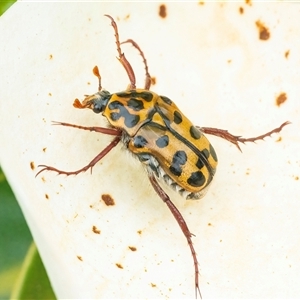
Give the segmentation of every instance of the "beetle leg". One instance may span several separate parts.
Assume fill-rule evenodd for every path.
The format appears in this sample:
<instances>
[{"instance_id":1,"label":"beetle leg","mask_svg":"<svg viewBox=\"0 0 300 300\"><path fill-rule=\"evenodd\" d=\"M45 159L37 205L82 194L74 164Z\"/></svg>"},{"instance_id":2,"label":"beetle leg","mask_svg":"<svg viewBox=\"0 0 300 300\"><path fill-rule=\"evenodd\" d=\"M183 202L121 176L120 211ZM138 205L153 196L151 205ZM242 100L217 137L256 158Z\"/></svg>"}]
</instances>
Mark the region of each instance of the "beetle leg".
<instances>
[{"instance_id":1,"label":"beetle leg","mask_svg":"<svg viewBox=\"0 0 300 300\"><path fill-rule=\"evenodd\" d=\"M121 134L120 134L114 138L111 143L94 158L89 164L82 168L76 171L69 172L65 171L59 170L53 167L45 165L40 165L37 167L43 167L43 169L39 171L36 175L37 177L41 172L46 171L53 171L58 173L59 175L64 174L68 176L71 175L76 175L82 172L84 172L88 170L90 168L92 174L92 169L94 165L98 162L106 155L120 142L121 138Z\"/></svg>"},{"instance_id":2,"label":"beetle leg","mask_svg":"<svg viewBox=\"0 0 300 300\"><path fill-rule=\"evenodd\" d=\"M116 42L118 54L119 54L119 58L118 59L125 69L129 78L130 82L130 89L136 89L136 81L134 72L131 65L126 58L124 54L125 53L122 53L120 45L118 29L117 25L114 20L110 15L104 15L107 17L111 20L111 24L114 29L115 33Z\"/></svg>"},{"instance_id":3,"label":"beetle leg","mask_svg":"<svg viewBox=\"0 0 300 300\"><path fill-rule=\"evenodd\" d=\"M198 292L201 299L203 299L202 298L199 286L199 273L197 256L191 240L192 234L189 229L182 215L176 207L172 202L169 197L160 186L157 181L153 173L150 171L148 174L149 179L153 187L156 192L160 197L167 205L171 212L175 218L181 229L186 238L190 248L192 255L194 263L195 275L195 285L196 299L197 297L197 292Z\"/></svg>"},{"instance_id":4,"label":"beetle leg","mask_svg":"<svg viewBox=\"0 0 300 300\"><path fill-rule=\"evenodd\" d=\"M148 90L150 89L151 85L151 77L149 73L147 62L147 61L142 50L140 48L136 42L131 39L129 39L125 41L120 44L129 43L131 43L139 52L143 60L144 65L146 74L145 85L145 89Z\"/></svg>"},{"instance_id":5,"label":"beetle leg","mask_svg":"<svg viewBox=\"0 0 300 300\"><path fill-rule=\"evenodd\" d=\"M256 137L248 138L243 138L240 136L236 136L231 134L226 130L215 128L205 127L201 127L197 126L198 129L204 133L214 135L222 138L227 140L237 146L237 147L241 152L241 150L238 143L252 142L256 142L258 140L262 140L266 137L270 136L274 133L278 133L282 130L284 126L285 126L291 123L287 121L280 126L262 135Z\"/></svg>"},{"instance_id":6,"label":"beetle leg","mask_svg":"<svg viewBox=\"0 0 300 300\"><path fill-rule=\"evenodd\" d=\"M52 125L60 125L70 127L74 127L74 128L86 130L93 131L104 134L115 136L119 136L123 133L119 130L114 128L96 127L88 127L79 125L69 124L70 123L51 121L55 124Z\"/></svg>"}]
</instances>

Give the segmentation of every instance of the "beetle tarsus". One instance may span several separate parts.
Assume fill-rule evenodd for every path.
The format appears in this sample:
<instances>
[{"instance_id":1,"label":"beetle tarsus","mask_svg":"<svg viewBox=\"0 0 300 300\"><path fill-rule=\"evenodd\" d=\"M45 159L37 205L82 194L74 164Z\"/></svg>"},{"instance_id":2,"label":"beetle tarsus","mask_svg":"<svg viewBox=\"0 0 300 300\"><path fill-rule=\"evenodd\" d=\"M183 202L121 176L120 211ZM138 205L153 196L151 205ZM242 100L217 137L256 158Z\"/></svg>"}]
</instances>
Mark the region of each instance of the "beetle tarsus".
<instances>
[{"instance_id":1,"label":"beetle tarsus","mask_svg":"<svg viewBox=\"0 0 300 300\"><path fill-rule=\"evenodd\" d=\"M206 127L201 127L197 126L198 129L204 133L217 136L227 140L228 141L232 143L241 151L241 149L238 143L253 142L255 143L258 140L264 140L264 138L270 136L274 133L278 133L287 125L291 123L288 121L286 121L278 127L266 133L256 137L248 138L243 138L240 136L233 135L231 134L226 130L216 128Z\"/></svg>"}]
</instances>

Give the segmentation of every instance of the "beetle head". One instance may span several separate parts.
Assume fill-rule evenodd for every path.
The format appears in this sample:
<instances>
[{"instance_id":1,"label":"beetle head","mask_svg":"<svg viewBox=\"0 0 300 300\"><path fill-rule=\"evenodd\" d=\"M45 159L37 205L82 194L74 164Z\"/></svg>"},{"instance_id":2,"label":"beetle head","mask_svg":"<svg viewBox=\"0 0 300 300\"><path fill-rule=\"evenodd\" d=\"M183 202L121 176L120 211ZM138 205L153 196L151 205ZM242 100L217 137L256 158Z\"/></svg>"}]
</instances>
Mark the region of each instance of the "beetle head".
<instances>
[{"instance_id":1,"label":"beetle head","mask_svg":"<svg viewBox=\"0 0 300 300\"><path fill-rule=\"evenodd\" d=\"M92 95L88 96L81 102L77 99L76 98L73 104L74 107L82 109L83 108L88 108L92 109L95 113L99 113L103 111L105 108L111 96L111 95L108 91L104 90L102 90Z\"/></svg>"}]
</instances>

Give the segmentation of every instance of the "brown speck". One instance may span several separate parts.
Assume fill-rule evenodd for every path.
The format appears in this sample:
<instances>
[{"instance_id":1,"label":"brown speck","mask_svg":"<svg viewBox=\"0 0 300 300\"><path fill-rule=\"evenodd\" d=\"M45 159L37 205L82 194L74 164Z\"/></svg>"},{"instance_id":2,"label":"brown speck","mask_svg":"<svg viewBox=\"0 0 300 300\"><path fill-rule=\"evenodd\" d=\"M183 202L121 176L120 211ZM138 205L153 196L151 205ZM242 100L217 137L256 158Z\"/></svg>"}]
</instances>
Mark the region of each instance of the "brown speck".
<instances>
[{"instance_id":1,"label":"brown speck","mask_svg":"<svg viewBox=\"0 0 300 300\"><path fill-rule=\"evenodd\" d=\"M226 63L231 63L232 60L230 59L226 61L228 62Z\"/></svg>"},{"instance_id":2,"label":"brown speck","mask_svg":"<svg viewBox=\"0 0 300 300\"><path fill-rule=\"evenodd\" d=\"M101 232L99 229L98 230L96 226L93 226L92 229L95 234L100 234Z\"/></svg>"},{"instance_id":3,"label":"brown speck","mask_svg":"<svg viewBox=\"0 0 300 300\"><path fill-rule=\"evenodd\" d=\"M280 137L275 141L277 142L281 142L282 141L282 137Z\"/></svg>"},{"instance_id":4,"label":"brown speck","mask_svg":"<svg viewBox=\"0 0 300 300\"><path fill-rule=\"evenodd\" d=\"M51 96L52 96L52 93L49 92L48 95Z\"/></svg>"},{"instance_id":5,"label":"brown speck","mask_svg":"<svg viewBox=\"0 0 300 300\"><path fill-rule=\"evenodd\" d=\"M154 85L156 84L156 77L151 77L151 84Z\"/></svg>"},{"instance_id":6,"label":"brown speck","mask_svg":"<svg viewBox=\"0 0 300 300\"><path fill-rule=\"evenodd\" d=\"M30 162L30 167L33 171L35 168L34 162Z\"/></svg>"},{"instance_id":7,"label":"brown speck","mask_svg":"<svg viewBox=\"0 0 300 300\"><path fill-rule=\"evenodd\" d=\"M143 231L139 230L136 232L141 235L143 233L141 232Z\"/></svg>"},{"instance_id":8,"label":"brown speck","mask_svg":"<svg viewBox=\"0 0 300 300\"><path fill-rule=\"evenodd\" d=\"M51 53L49 56L50 61L53 57L53 55Z\"/></svg>"},{"instance_id":9,"label":"brown speck","mask_svg":"<svg viewBox=\"0 0 300 300\"><path fill-rule=\"evenodd\" d=\"M223 240L218 241L221 243L222 241Z\"/></svg>"},{"instance_id":10,"label":"brown speck","mask_svg":"<svg viewBox=\"0 0 300 300\"><path fill-rule=\"evenodd\" d=\"M208 223L208 226L212 226L212 224L210 223Z\"/></svg>"},{"instance_id":11,"label":"brown speck","mask_svg":"<svg viewBox=\"0 0 300 300\"><path fill-rule=\"evenodd\" d=\"M47 194L45 194L45 198L48 200L49 199L49 195Z\"/></svg>"},{"instance_id":12,"label":"brown speck","mask_svg":"<svg viewBox=\"0 0 300 300\"><path fill-rule=\"evenodd\" d=\"M89 205L90 208L93 208L93 205Z\"/></svg>"},{"instance_id":13,"label":"brown speck","mask_svg":"<svg viewBox=\"0 0 300 300\"><path fill-rule=\"evenodd\" d=\"M88 82L87 81L87 85L90 85L92 83Z\"/></svg>"},{"instance_id":14,"label":"brown speck","mask_svg":"<svg viewBox=\"0 0 300 300\"><path fill-rule=\"evenodd\" d=\"M103 194L101 197L104 202L107 206L111 206L115 205L114 199L108 194Z\"/></svg>"},{"instance_id":15,"label":"brown speck","mask_svg":"<svg viewBox=\"0 0 300 300\"><path fill-rule=\"evenodd\" d=\"M83 261L83 260L81 256L77 256L78 260Z\"/></svg>"},{"instance_id":16,"label":"brown speck","mask_svg":"<svg viewBox=\"0 0 300 300\"><path fill-rule=\"evenodd\" d=\"M297 176L294 177L295 180L299 180L299 177Z\"/></svg>"},{"instance_id":17,"label":"brown speck","mask_svg":"<svg viewBox=\"0 0 300 300\"><path fill-rule=\"evenodd\" d=\"M125 20L129 19L130 18L130 14L127 14L124 19Z\"/></svg>"},{"instance_id":18,"label":"brown speck","mask_svg":"<svg viewBox=\"0 0 300 300\"><path fill-rule=\"evenodd\" d=\"M136 247L132 246L128 246L128 248L132 251L136 251L138 249Z\"/></svg>"},{"instance_id":19,"label":"brown speck","mask_svg":"<svg viewBox=\"0 0 300 300\"><path fill-rule=\"evenodd\" d=\"M46 147L41 150L44 152L46 152L47 147L46 149Z\"/></svg>"},{"instance_id":20,"label":"brown speck","mask_svg":"<svg viewBox=\"0 0 300 300\"><path fill-rule=\"evenodd\" d=\"M285 58L287 59L289 55L290 51L288 49L285 53Z\"/></svg>"},{"instance_id":21,"label":"brown speck","mask_svg":"<svg viewBox=\"0 0 300 300\"><path fill-rule=\"evenodd\" d=\"M245 0L245 3L250 6L252 5L252 4L251 0Z\"/></svg>"},{"instance_id":22,"label":"brown speck","mask_svg":"<svg viewBox=\"0 0 300 300\"><path fill-rule=\"evenodd\" d=\"M152 283L151 282L151 287L156 287L156 284Z\"/></svg>"},{"instance_id":23,"label":"brown speck","mask_svg":"<svg viewBox=\"0 0 300 300\"><path fill-rule=\"evenodd\" d=\"M166 10L166 6L163 4L159 6L159 16L162 18L166 18L167 14Z\"/></svg>"},{"instance_id":24,"label":"brown speck","mask_svg":"<svg viewBox=\"0 0 300 300\"><path fill-rule=\"evenodd\" d=\"M279 106L284 103L287 99L286 93L281 93L276 99L276 105Z\"/></svg>"},{"instance_id":25,"label":"brown speck","mask_svg":"<svg viewBox=\"0 0 300 300\"><path fill-rule=\"evenodd\" d=\"M258 21L256 21L256 25L259 30L259 39L262 40L268 40L270 37L270 33L268 29L262 22Z\"/></svg>"},{"instance_id":26,"label":"brown speck","mask_svg":"<svg viewBox=\"0 0 300 300\"><path fill-rule=\"evenodd\" d=\"M198 4L200 5L204 5L205 4L204 1L199 1Z\"/></svg>"},{"instance_id":27,"label":"brown speck","mask_svg":"<svg viewBox=\"0 0 300 300\"><path fill-rule=\"evenodd\" d=\"M121 269L123 269L123 266L121 264L117 263L116 262L116 266Z\"/></svg>"},{"instance_id":28,"label":"brown speck","mask_svg":"<svg viewBox=\"0 0 300 300\"><path fill-rule=\"evenodd\" d=\"M244 11L243 7L240 7L239 10L240 14L243 14L244 12Z\"/></svg>"},{"instance_id":29,"label":"brown speck","mask_svg":"<svg viewBox=\"0 0 300 300\"><path fill-rule=\"evenodd\" d=\"M43 182L47 182L46 181L44 177L41 177L41 179Z\"/></svg>"}]
</instances>

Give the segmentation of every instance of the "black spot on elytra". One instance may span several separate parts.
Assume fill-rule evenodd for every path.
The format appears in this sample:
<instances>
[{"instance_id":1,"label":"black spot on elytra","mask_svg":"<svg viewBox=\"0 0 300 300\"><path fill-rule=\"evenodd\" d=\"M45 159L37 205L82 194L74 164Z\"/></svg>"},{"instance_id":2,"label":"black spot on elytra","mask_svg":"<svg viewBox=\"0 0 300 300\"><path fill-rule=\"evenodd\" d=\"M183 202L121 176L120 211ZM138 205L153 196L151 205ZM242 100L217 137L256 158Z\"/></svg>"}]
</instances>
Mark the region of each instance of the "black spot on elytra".
<instances>
[{"instance_id":1,"label":"black spot on elytra","mask_svg":"<svg viewBox=\"0 0 300 300\"><path fill-rule=\"evenodd\" d=\"M181 175L182 171L181 165L183 165L185 164L187 160L187 156L185 152L183 151L177 151L174 155L172 160L172 164L169 168L169 169L174 175L179 176Z\"/></svg>"},{"instance_id":2,"label":"black spot on elytra","mask_svg":"<svg viewBox=\"0 0 300 300\"><path fill-rule=\"evenodd\" d=\"M172 173L176 176L180 176L182 172L182 167L181 169L180 165L171 165L169 168L169 169L171 172Z\"/></svg>"},{"instance_id":3,"label":"black spot on elytra","mask_svg":"<svg viewBox=\"0 0 300 300\"><path fill-rule=\"evenodd\" d=\"M121 102L117 101L112 101L108 106L109 109L114 110L118 109L120 111L118 112L112 112L110 113L110 117L112 121L117 121L122 117L124 117L124 123L126 127L131 128L135 126L140 120L140 119L139 115L134 115L130 114L126 108Z\"/></svg>"},{"instance_id":4,"label":"black spot on elytra","mask_svg":"<svg viewBox=\"0 0 300 300\"><path fill-rule=\"evenodd\" d=\"M198 169L202 169L204 166L203 160L199 157L198 156L198 160L196 164L196 165Z\"/></svg>"},{"instance_id":5,"label":"black spot on elytra","mask_svg":"<svg viewBox=\"0 0 300 300\"><path fill-rule=\"evenodd\" d=\"M135 137L134 136L133 143L136 148L143 148L148 142L143 136L139 135Z\"/></svg>"},{"instance_id":6,"label":"black spot on elytra","mask_svg":"<svg viewBox=\"0 0 300 300\"><path fill-rule=\"evenodd\" d=\"M214 149L210 143L209 149L210 147L210 153L213 158L216 162L218 161L216 153Z\"/></svg>"},{"instance_id":7,"label":"black spot on elytra","mask_svg":"<svg viewBox=\"0 0 300 300\"><path fill-rule=\"evenodd\" d=\"M159 148L163 148L169 145L169 137L166 135L165 135L161 137L156 140L156 144Z\"/></svg>"},{"instance_id":8,"label":"black spot on elytra","mask_svg":"<svg viewBox=\"0 0 300 300\"><path fill-rule=\"evenodd\" d=\"M208 159L209 158L210 152L206 149L204 149L200 152Z\"/></svg>"},{"instance_id":9,"label":"black spot on elytra","mask_svg":"<svg viewBox=\"0 0 300 300\"><path fill-rule=\"evenodd\" d=\"M145 108L144 107L143 101L139 100L135 98L130 98L128 102L127 101L128 107L129 107L134 110L137 111L139 111Z\"/></svg>"},{"instance_id":10,"label":"black spot on elytra","mask_svg":"<svg viewBox=\"0 0 300 300\"><path fill-rule=\"evenodd\" d=\"M195 139L199 139L201 137L201 133L200 132L196 127L192 125L190 128L190 132L191 136Z\"/></svg>"},{"instance_id":11,"label":"black spot on elytra","mask_svg":"<svg viewBox=\"0 0 300 300\"><path fill-rule=\"evenodd\" d=\"M163 101L169 105L173 104L172 103L172 101L168 98L164 96L160 96Z\"/></svg>"},{"instance_id":12,"label":"black spot on elytra","mask_svg":"<svg viewBox=\"0 0 300 300\"><path fill-rule=\"evenodd\" d=\"M181 114L177 111L174 111L174 121L176 124L180 124L182 122L182 118Z\"/></svg>"},{"instance_id":13,"label":"black spot on elytra","mask_svg":"<svg viewBox=\"0 0 300 300\"><path fill-rule=\"evenodd\" d=\"M205 181L205 177L202 172L198 171L197 172L193 172L190 177L189 177L187 181L189 185L196 187L200 187L204 185Z\"/></svg>"}]
</instances>

